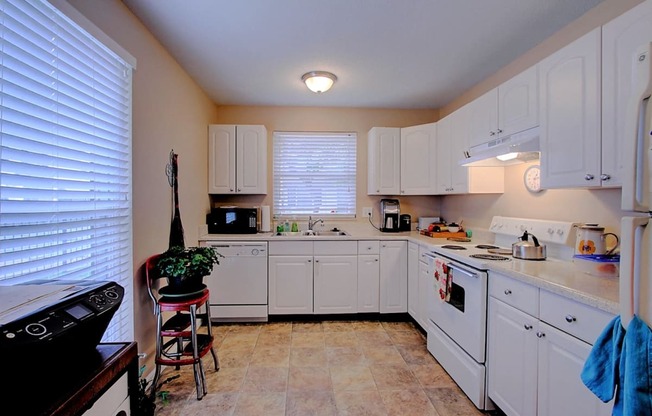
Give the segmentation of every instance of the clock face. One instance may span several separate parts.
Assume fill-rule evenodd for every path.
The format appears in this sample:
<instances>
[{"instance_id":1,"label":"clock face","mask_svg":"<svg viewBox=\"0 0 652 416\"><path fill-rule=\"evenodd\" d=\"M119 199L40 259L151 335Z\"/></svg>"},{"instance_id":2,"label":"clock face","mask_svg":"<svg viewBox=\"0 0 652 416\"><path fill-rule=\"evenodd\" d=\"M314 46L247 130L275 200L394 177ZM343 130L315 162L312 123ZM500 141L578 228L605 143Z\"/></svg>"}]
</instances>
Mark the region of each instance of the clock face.
<instances>
[{"instance_id":1,"label":"clock face","mask_svg":"<svg viewBox=\"0 0 652 416\"><path fill-rule=\"evenodd\" d=\"M524 176L524 183L528 191L533 192L541 192L540 181L540 167L537 165L535 165L530 167L525 171Z\"/></svg>"}]
</instances>

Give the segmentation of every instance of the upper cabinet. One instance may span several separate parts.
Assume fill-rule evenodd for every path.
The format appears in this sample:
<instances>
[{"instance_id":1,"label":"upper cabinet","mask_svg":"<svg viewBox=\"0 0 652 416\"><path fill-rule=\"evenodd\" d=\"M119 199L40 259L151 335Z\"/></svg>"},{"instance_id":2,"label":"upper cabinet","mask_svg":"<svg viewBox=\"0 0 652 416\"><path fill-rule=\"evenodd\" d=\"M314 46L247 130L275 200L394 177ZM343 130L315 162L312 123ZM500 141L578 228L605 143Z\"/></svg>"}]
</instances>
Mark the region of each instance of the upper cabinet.
<instances>
[{"instance_id":1,"label":"upper cabinet","mask_svg":"<svg viewBox=\"0 0 652 416\"><path fill-rule=\"evenodd\" d=\"M600 118L600 47L601 43L600 28L597 28L549 56L539 63L540 88L540 110L541 184L543 188L580 187L600 186L601 163Z\"/></svg>"},{"instance_id":2,"label":"upper cabinet","mask_svg":"<svg viewBox=\"0 0 652 416\"><path fill-rule=\"evenodd\" d=\"M434 163L436 147L436 122L427 124L409 127L401 129L400 172L401 183L400 190L400 195L423 195L436 194L436 167Z\"/></svg>"},{"instance_id":3,"label":"upper cabinet","mask_svg":"<svg viewBox=\"0 0 652 416\"><path fill-rule=\"evenodd\" d=\"M469 124L469 106L464 106L456 111L437 122L436 168L437 172L437 194L491 193L504 193L504 167L467 167L459 165L459 161L464 158L464 152L468 146Z\"/></svg>"},{"instance_id":4,"label":"upper cabinet","mask_svg":"<svg viewBox=\"0 0 652 416\"><path fill-rule=\"evenodd\" d=\"M373 127L368 134L368 195L432 195L436 193L436 168L434 163L436 142L436 122L404 128L395 128Z\"/></svg>"},{"instance_id":5,"label":"upper cabinet","mask_svg":"<svg viewBox=\"0 0 652 416\"><path fill-rule=\"evenodd\" d=\"M267 194L267 132L265 127L260 125L209 125L209 137L208 190L209 194Z\"/></svg>"},{"instance_id":6,"label":"upper cabinet","mask_svg":"<svg viewBox=\"0 0 652 416\"><path fill-rule=\"evenodd\" d=\"M623 134L624 134L632 88L633 63L638 49L652 41L652 1L645 1L603 26L602 33L602 165L601 179L603 186L621 186L624 161L622 149Z\"/></svg>"},{"instance_id":7,"label":"upper cabinet","mask_svg":"<svg viewBox=\"0 0 652 416\"><path fill-rule=\"evenodd\" d=\"M538 126L538 70L536 65L519 74L468 104L469 118L469 136L468 147L472 147L500 137L504 137Z\"/></svg>"},{"instance_id":8,"label":"upper cabinet","mask_svg":"<svg viewBox=\"0 0 652 416\"><path fill-rule=\"evenodd\" d=\"M400 150L401 146L400 142L401 134L399 128L373 127L368 134L368 194L373 195L398 195L400 192Z\"/></svg>"}]
</instances>

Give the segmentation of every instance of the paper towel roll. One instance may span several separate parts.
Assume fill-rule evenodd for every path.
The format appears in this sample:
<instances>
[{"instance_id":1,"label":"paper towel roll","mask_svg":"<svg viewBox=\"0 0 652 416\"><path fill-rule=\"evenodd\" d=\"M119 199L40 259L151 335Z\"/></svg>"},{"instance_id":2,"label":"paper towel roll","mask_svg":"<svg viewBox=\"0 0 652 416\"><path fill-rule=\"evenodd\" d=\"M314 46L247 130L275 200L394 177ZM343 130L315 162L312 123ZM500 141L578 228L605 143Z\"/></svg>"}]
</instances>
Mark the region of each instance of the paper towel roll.
<instances>
[{"instance_id":1,"label":"paper towel roll","mask_svg":"<svg viewBox=\"0 0 652 416\"><path fill-rule=\"evenodd\" d=\"M261 223L261 232L270 232L271 230L270 213L270 206L261 206L261 218L262 216Z\"/></svg>"}]
</instances>

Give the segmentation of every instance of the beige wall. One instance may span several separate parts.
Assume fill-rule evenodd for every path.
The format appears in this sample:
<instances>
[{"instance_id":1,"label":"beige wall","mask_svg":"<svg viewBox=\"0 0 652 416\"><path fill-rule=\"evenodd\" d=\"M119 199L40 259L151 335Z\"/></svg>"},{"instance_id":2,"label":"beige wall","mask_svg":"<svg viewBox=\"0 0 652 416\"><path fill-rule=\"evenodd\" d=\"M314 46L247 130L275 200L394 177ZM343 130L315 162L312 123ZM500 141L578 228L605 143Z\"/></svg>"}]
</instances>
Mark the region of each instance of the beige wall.
<instances>
[{"instance_id":1,"label":"beige wall","mask_svg":"<svg viewBox=\"0 0 652 416\"><path fill-rule=\"evenodd\" d=\"M209 201L206 191L207 187L207 125L216 117L216 109L213 103L188 75L124 5L119 0L68 0L72 5L137 59L137 69L134 73L133 93L133 210L134 250L134 275L136 280L134 285L135 335L140 350L149 354L148 372L151 368L155 342L154 321L151 304L143 285L142 266L147 256L167 250L171 216L171 189L168 184L165 169L171 148L179 155L180 206L187 245L197 245L199 225L205 223L204 213L208 209Z\"/></svg>"},{"instance_id":2,"label":"beige wall","mask_svg":"<svg viewBox=\"0 0 652 416\"><path fill-rule=\"evenodd\" d=\"M272 205L272 136L274 131L324 131L353 132L357 133L357 214L362 218L362 207L373 207L375 219L379 218L378 212L380 197L367 196L367 134L370 128L375 126L390 127L403 127L432 122L438 119L438 110L392 110L341 108L295 107L260 107L238 106L220 106L215 124L262 124L266 126L268 133L268 195L231 197L219 196L212 197L213 204ZM410 214L415 218L420 215L438 214L439 199L432 197L401 198L401 212Z\"/></svg>"}]
</instances>

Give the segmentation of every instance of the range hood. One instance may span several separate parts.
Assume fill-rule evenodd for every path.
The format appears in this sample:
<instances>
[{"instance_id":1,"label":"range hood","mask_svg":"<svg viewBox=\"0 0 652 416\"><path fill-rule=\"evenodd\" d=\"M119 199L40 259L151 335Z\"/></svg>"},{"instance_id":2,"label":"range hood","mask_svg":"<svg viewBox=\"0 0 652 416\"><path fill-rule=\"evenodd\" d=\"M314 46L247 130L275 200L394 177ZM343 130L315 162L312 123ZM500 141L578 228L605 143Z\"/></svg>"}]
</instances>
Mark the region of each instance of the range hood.
<instances>
[{"instance_id":1,"label":"range hood","mask_svg":"<svg viewBox=\"0 0 652 416\"><path fill-rule=\"evenodd\" d=\"M471 147L465 155L466 157L458 162L461 166L504 166L516 164L539 159L539 127L535 127L509 136L498 138L482 144Z\"/></svg>"}]
</instances>

